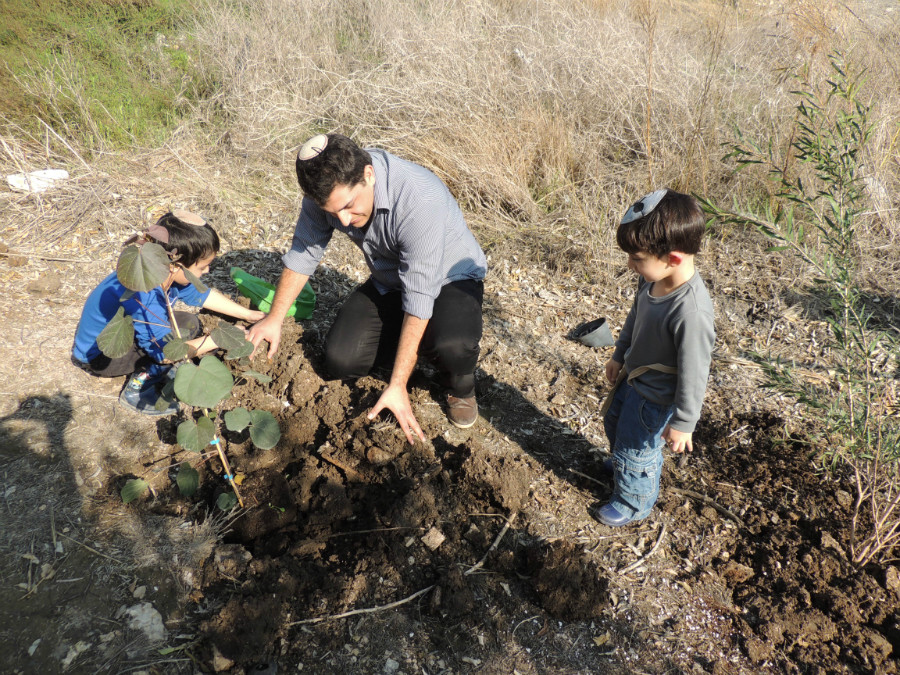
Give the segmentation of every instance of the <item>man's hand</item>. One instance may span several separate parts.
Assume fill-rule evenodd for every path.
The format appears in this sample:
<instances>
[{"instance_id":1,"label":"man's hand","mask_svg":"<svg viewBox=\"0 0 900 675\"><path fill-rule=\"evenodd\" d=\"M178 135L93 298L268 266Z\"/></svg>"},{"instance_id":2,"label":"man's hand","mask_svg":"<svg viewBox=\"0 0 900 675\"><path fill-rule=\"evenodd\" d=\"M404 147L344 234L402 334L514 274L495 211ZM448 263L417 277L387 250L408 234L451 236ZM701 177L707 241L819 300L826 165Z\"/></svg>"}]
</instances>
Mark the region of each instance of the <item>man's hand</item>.
<instances>
[{"instance_id":1,"label":"man's hand","mask_svg":"<svg viewBox=\"0 0 900 675\"><path fill-rule=\"evenodd\" d=\"M622 363L610 359L606 364L605 368L605 372L607 379L611 384L615 383L623 365Z\"/></svg>"},{"instance_id":2,"label":"man's hand","mask_svg":"<svg viewBox=\"0 0 900 675\"><path fill-rule=\"evenodd\" d=\"M368 413L368 419L372 420L384 409L390 410L395 416L409 443L414 444L413 431L424 443L426 439L412 410L408 394L404 386L388 385L375 405Z\"/></svg>"},{"instance_id":3,"label":"man's hand","mask_svg":"<svg viewBox=\"0 0 900 675\"><path fill-rule=\"evenodd\" d=\"M247 334L247 338L254 346L254 356L263 339L269 343L267 358L271 360L277 351L280 344L282 329L282 321L273 316L267 315L248 329Z\"/></svg>"},{"instance_id":4,"label":"man's hand","mask_svg":"<svg viewBox=\"0 0 900 675\"><path fill-rule=\"evenodd\" d=\"M686 450L691 453L693 449L692 442L692 433L682 432L674 429L667 425L662 435L662 437L670 447L673 452L680 454Z\"/></svg>"}]
</instances>

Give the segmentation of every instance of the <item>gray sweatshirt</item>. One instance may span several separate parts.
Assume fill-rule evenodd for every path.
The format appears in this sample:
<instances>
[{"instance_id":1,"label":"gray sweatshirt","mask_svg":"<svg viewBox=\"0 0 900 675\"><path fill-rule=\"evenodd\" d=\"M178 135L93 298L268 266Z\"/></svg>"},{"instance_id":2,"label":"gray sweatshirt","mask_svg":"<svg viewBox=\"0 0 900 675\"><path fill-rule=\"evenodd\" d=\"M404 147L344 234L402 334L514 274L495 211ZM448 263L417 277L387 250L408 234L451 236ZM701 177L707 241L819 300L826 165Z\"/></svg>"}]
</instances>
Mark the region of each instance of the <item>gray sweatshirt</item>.
<instances>
[{"instance_id":1,"label":"gray sweatshirt","mask_svg":"<svg viewBox=\"0 0 900 675\"><path fill-rule=\"evenodd\" d=\"M677 376L651 369L630 381L639 395L656 404L675 406L670 424L673 429L687 433L692 433L698 420L707 383L713 347L715 341L714 312L711 299L699 273L695 272L691 279L670 294L658 298L650 295L653 284L640 279L634 302L616 343L612 359L624 364L627 371L632 372L643 366L656 364L677 368Z\"/></svg>"}]
</instances>

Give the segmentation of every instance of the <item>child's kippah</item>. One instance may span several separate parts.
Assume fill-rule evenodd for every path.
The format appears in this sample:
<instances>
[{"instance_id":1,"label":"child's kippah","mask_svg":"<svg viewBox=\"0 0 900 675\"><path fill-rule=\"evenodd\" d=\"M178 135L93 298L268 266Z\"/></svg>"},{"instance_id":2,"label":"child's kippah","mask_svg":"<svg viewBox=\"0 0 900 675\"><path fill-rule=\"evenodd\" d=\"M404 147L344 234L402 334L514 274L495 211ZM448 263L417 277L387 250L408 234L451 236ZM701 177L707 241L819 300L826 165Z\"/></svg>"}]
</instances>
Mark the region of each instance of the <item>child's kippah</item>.
<instances>
[{"instance_id":1,"label":"child's kippah","mask_svg":"<svg viewBox=\"0 0 900 675\"><path fill-rule=\"evenodd\" d=\"M184 209L175 209L170 213L177 219L186 224L197 226L203 226L207 224L207 221L200 216Z\"/></svg>"},{"instance_id":2,"label":"child's kippah","mask_svg":"<svg viewBox=\"0 0 900 675\"><path fill-rule=\"evenodd\" d=\"M655 191L643 197L638 201L633 204L622 218L620 224L625 224L646 216L654 210L669 190L666 188Z\"/></svg>"},{"instance_id":3,"label":"child's kippah","mask_svg":"<svg viewBox=\"0 0 900 675\"><path fill-rule=\"evenodd\" d=\"M303 144L298 153L297 159L303 161L312 159L317 156L327 147L328 141L327 135L323 134L319 134L309 139Z\"/></svg>"}]
</instances>

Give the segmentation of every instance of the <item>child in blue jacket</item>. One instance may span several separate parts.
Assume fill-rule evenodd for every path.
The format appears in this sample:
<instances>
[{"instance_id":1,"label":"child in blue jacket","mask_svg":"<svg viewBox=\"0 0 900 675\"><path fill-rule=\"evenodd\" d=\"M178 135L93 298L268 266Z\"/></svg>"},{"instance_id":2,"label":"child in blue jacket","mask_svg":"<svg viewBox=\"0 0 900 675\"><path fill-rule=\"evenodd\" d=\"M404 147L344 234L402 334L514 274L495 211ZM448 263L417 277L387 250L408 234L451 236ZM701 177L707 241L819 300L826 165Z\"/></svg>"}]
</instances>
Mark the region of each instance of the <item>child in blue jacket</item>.
<instances>
[{"instance_id":1,"label":"child in blue jacket","mask_svg":"<svg viewBox=\"0 0 900 675\"><path fill-rule=\"evenodd\" d=\"M104 377L133 374L123 389L118 401L130 409L148 415L166 415L177 411L177 402L172 402L160 411L156 407L163 381L171 367L163 355L164 338L172 332L164 293L168 295L170 304L180 299L184 303L250 322L258 321L265 316L263 312L246 308L211 288L201 294L188 280L185 269L199 278L207 272L220 247L218 235L205 220L187 211L176 210L162 216L145 234L148 240L158 244L170 253L177 250L177 261L171 265L169 277L162 285L147 292L135 292L125 300L121 299L130 291L119 281L116 271L111 272L87 297L76 332L72 352L73 362L91 374ZM98 336L117 312L120 306L134 321L135 342L132 349L122 357L110 358L103 354L97 343ZM177 311L173 313L180 331L199 356L218 347L209 336L199 336L201 331L199 320L195 314Z\"/></svg>"}]
</instances>

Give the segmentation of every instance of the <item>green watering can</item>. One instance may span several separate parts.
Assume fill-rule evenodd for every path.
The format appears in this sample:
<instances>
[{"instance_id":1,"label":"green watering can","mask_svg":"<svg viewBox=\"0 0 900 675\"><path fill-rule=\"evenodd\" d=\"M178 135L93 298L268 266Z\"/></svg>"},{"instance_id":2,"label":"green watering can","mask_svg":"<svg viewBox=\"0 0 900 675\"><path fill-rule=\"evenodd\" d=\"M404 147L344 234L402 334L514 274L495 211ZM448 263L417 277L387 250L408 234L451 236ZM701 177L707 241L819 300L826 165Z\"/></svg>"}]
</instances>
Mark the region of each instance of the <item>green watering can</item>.
<instances>
[{"instance_id":1,"label":"green watering can","mask_svg":"<svg viewBox=\"0 0 900 675\"><path fill-rule=\"evenodd\" d=\"M230 275L236 284L239 292L250 299L253 306L264 312L269 312L275 293L274 286L246 272L238 267L230 267ZM312 315L316 300L316 294L308 281L298 297L290 307L287 316L297 319L307 319Z\"/></svg>"}]
</instances>

